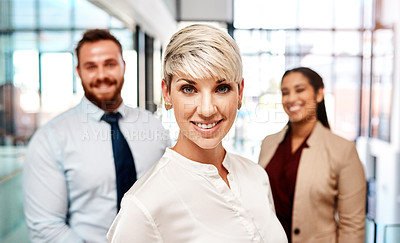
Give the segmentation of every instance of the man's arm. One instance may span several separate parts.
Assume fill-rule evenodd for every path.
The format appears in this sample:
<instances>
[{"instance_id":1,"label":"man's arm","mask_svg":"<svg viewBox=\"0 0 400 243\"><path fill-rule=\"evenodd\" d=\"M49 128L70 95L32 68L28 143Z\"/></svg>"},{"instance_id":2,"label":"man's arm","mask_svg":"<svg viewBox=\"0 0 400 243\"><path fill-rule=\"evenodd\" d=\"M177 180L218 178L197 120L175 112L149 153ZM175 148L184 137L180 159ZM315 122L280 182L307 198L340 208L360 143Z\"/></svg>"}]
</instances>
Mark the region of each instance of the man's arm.
<instances>
[{"instance_id":1,"label":"man's arm","mask_svg":"<svg viewBox=\"0 0 400 243\"><path fill-rule=\"evenodd\" d=\"M32 242L69 242L74 243L83 241L67 224L68 202L68 195L65 176L59 160L60 156L60 149L53 138L52 133L48 130L39 130L35 135L30 142L26 156L23 175L23 185L24 207L25 215L30 234L30 238Z\"/></svg>"}]
</instances>

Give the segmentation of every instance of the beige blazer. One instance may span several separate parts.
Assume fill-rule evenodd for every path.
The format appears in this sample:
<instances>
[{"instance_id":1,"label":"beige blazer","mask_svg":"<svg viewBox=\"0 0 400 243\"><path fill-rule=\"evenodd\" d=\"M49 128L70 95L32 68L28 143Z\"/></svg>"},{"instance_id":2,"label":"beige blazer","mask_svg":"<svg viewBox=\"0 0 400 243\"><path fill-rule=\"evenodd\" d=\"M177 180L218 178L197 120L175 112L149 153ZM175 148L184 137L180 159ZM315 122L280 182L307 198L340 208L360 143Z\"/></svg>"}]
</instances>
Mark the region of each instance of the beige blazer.
<instances>
[{"instance_id":1,"label":"beige blazer","mask_svg":"<svg viewBox=\"0 0 400 243\"><path fill-rule=\"evenodd\" d=\"M354 143L335 135L318 121L307 142L309 148L304 148L301 156L297 174L292 217L292 243L364 243L365 225L366 181L363 167L359 159ZM258 164L265 168L274 154L278 146L284 138L288 127L286 126L283 130L275 134L268 136L263 140Z\"/></svg>"}]
</instances>

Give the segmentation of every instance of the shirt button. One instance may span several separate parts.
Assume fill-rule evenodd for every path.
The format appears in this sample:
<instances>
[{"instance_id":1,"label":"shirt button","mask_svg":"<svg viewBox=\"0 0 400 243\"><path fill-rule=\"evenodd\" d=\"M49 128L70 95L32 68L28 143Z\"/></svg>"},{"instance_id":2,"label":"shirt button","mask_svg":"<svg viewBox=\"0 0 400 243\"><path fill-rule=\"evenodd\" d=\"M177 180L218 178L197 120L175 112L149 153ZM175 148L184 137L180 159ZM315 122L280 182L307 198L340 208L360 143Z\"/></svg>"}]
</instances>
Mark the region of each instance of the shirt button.
<instances>
[{"instance_id":1,"label":"shirt button","mask_svg":"<svg viewBox=\"0 0 400 243\"><path fill-rule=\"evenodd\" d=\"M294 230L294 234L298 235L300 233L300 229L296 228Z\"/></svg>"}]
</instances>

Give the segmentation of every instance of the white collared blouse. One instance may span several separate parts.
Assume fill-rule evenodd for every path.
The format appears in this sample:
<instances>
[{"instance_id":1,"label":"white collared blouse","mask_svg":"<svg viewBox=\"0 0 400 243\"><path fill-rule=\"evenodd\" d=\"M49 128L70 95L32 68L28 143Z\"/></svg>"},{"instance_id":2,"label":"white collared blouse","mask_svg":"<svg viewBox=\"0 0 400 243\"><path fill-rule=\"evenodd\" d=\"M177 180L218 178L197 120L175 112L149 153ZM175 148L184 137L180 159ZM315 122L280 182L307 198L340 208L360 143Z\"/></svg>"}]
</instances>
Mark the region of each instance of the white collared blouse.
<instances>
[{"instance_id":1,"label":"white collared blouse","mask_svg":"<svg viewBox=\"0 0 400 243\"><path fill-rule=\"evenodd\" d=\"M261 167L247 159L230 153L226 154L223 164L228 171L229 188L219 175L215 166L190 160L168 148L161 160L132 187L125 195L122 201L122 207L111 227L108 234L108 242L133 242L137 243L160 242L170 243L197 242L215 242L222 243L269 242L273 243L288 242L285 233L275 214L269 182L267 174Z\"/></svg>"}]
</instances>

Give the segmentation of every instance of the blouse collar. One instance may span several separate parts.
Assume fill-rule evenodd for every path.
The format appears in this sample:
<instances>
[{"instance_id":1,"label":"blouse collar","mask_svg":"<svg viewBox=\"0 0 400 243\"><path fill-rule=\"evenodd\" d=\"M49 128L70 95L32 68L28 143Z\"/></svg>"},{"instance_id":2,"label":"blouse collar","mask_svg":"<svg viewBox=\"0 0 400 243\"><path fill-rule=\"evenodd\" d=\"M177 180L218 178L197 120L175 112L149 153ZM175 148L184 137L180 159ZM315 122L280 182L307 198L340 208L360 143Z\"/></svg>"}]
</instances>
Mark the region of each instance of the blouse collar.
<instances>
[{"instance_id":1,"label":"blouse collar","mask_svg":"<svg viewBox=\"0 0 400 243\"><path fill-rule=\"evenodd\" d=\"M198 174L200 174L208 176L212 176L216 175L219 176L217 168L214 165L210 164L203 163L191 160L187 158L175 151L170 148L167 148L165 154L166 156L186 169L187 169ZM228 153L226 152L225 156L222 163L223 165L228 171L229 173L231 166L231 164Z\"/></svg>"}]
</instances>

